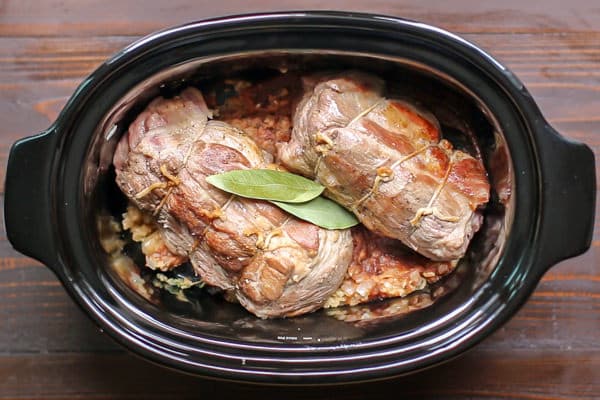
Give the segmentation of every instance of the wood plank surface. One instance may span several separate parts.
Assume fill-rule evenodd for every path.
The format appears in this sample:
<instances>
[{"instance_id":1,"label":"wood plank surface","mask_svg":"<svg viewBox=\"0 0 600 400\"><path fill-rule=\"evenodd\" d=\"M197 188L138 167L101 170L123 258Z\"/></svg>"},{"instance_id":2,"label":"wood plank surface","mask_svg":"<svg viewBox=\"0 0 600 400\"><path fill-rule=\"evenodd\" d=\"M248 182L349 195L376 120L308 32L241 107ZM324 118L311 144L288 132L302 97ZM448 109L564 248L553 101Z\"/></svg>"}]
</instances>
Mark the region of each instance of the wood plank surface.
<instances>
[{"instance_id":1,"label":"wood plank surface","mask_svg":"<svg viewBox=\"0 0 600 400\"><path fill-rule=\"evenodd\" d=\"M248 1L234 0L213 3L199 1L173 0L166 2L136 0L113 2L104 2L92 0L71 0L19 1L4 0L1 5L0 36L85 36L145 35L151 31L193 20L233 14L297 10L338 10L373 13L396 16L430 23L458 32L482 32L539 32L596 31L600 23L600 9L594 0L576 0L567 2L560 0L542 0L522 1L518 0L486 1L459 0L443 2L432 0L415 1L403 0L390 1L386 0L364 2L353 0L293 0L282 2L267 0Z\"/></svg>"},{"instance_id":2,"label":"wood plank surface","mask_svg":"<svg viewBox=\"0 0 600 400\"><path fill-rule=\"evenodd\" d=\"M3 223L0 232L0 399L133 399L219 397L227 398L276 396L285 399L334 398L344 399L389 398L385 390L403 398L570 399L600 399L600 224L596 218L592 249L582 256L562 262L545 275L532 297L510 322L463 357L419 374L383 382L329 388L268 388L197 379L158 367L124 351L95 327L66 294L52 273L39 263L15 252L7 241ZM47 129L78 84L111 54L149 32L196 19L243 12L301 9L342 9L380 13L420 20L449 29L480 45L513 70L530 91L548 120L565 136L588 144L600 160L600 4L596 1L483 1L461 0L451 2L378 0L373 2L337 1L246 2L238 0L216 3L182 1L101 1L79 0L19 1L6 0L0 3L0 194L4 193L4 173L9 147L15 140Z\"/></svg>"},{"instance_id":3,"label":"wood plank surface","mask_svg":"<svg viewBox=\"0 0 600 400\"><path fill-rule=\"evenodd\" d=\"M540 351L518 352L508 355L504 352L480 351L471 353L449 363L443 368L435 368L416 375L373 383L348 385L341 387L266 387L217 381L201 380L157 367L127 354L52 354L44 357L24 354L6 357L0 368L0 373L6 376L4 382L0 382L0 389L8 397L12 396L25 399L37 397L31 394L22 394L22 387L27 384L29 393L44 393L44 398L127 399L142 399L171 398L183 399L206 398L256 398L309 399L321 398L362 400L367 399L388 399L393 392L395 397L427 399L494 398L548 399L593 398L590 394L600 392L600 384L596 370L600 368L600 352L562 352ZM503 381L508 380L519 386L519 393ZM550 381L547 376L557 378ZM577 383L572 382L576 375Z\"/></svg>"}]
</instances>

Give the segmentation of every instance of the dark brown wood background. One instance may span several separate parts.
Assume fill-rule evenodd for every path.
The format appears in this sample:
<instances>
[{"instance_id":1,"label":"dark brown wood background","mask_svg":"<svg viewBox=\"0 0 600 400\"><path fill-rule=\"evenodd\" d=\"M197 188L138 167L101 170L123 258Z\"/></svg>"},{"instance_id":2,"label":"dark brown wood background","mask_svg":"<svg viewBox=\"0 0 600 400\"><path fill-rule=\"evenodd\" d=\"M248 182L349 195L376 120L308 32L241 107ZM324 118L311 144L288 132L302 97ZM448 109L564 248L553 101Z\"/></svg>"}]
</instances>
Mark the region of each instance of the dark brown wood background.
<instances>
[{"instance_id":1,"label":"dark brown wood background","mask_svg":"<svg viewBox=\"0 0 600 400\"><path fill-rule=\"evenodd\" d=\"M356 399L405 395L409 398L503 398L536 399L600 398L600 230L597 221L593 245L585 255L561 263L548 272L524 308L504 327L461 358L420 374L384 382L334 388L272 389L197 379L160 368L127 353L97 330L69 298L51 272L42 265L13 251L3 229L0 235L0 398L128 399L213 397L334 398ZM485 48L516 72L532 93L547 118L563 135L587 143L600 159L600 3L596 0L411 1L395 0L356 1L352 0L237 1L182 1L0 0L0 181L3 186L7 154L12 141L46 129L81 80L112 53L151 31L197 19L242 12L300 9L331 9L375 12L424 21L454 31Z\"/></svg>"}]
</instances>

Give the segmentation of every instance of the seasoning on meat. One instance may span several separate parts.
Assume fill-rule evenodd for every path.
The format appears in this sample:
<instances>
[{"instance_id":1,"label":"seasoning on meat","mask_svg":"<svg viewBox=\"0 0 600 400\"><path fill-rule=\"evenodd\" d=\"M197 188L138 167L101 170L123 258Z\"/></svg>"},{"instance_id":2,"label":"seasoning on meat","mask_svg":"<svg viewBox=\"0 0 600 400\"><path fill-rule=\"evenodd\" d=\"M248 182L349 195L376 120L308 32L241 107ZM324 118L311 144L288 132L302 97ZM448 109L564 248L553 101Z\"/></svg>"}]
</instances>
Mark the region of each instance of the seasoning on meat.
<instances>
[{"instance_id":1,"label":"seasoning on meat","mask_svg":"<svg viewBox=\"0 0 600 400\"><path fill-rule=\"evenodd\" d=\"M199 90L189 88L173 99L159 98L150 103L131 125L128 132L119 143L114 156L118 185L128 198L139 208L154 215L163 241L171 254L189 258L195 270L207 284L232 292L243 306L256 315L263 318L299 315L320 308L324 302L341 283L352 255L352 240L349 230L330 231L294 218L267 202L231 196L207 183L204 177L229 170L252 168L266 168L271 161L270 157L242 132L225 123L209 119L210 113Z\"/></svg>"},{"instance_id":2,"label":"seasoning on meat","mask_svg":"<svg viewBox=\"0 0 600 400\"><path fill-rule=\"evenodd\" d=\"M279 147L279 157L283 165L290 170L315 179L326 187L325 195L354 212L366 228L380 235L397 239L421 254L433 260L456 260L463 256L472 237L482 224L482 216L478 209L489 200L489 185L484 167L481 162L468 154L454 149L448 141L440 138L440 128L434 117L405 102L387 99L382 96L384 82L372 76L359 73L347 73L334 76L309 78L304 81L305 93L294 113L292 134L290 142Z\"/></svg>"}]
</instances>

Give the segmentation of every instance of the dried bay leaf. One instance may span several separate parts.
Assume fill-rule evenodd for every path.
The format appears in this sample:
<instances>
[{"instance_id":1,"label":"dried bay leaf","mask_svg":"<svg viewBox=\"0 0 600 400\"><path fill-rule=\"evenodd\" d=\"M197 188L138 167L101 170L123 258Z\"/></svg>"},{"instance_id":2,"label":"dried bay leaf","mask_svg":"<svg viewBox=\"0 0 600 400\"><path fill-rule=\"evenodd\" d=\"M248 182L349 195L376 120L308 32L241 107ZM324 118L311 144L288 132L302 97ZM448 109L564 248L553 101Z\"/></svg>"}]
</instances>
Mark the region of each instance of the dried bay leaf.
<instances>
[{"instance_id":1,"label":"dried bay leaf","mask_svg":"<svg viewBox=\"0 0 600 400\"><path fill-rule=\"evenodd\" d=\"M333 201L320 196L324 189L322 185L298 175L287 172L262 169L251 169L247 170L235 170L220 174L208 176L205 180L214 186L224 191L248 198L267 200L292 215L326 229L345 229L358 224L358 220L352 213Z\"/></svg>"},{"instance_id":2,"label":"dried bay leaf","mask_svg":"<svg viewBox=\"0 0 600 400\"><path fill-rule=\"evenodd\" d=\"M317 197L307 202L301 203L288 203L276 201L270 201L287 212L301 219L312 223L323 228L330 229L345 229L358 224L359 222L354 214L344 208L334 201L321 197Z\"/></svg>"},{"instance_id":3,"label":"dried bay leaf","mask_svg":"<svg viewBox=\"0 0 600 400\"><path fill-rule=\"evenodd\" d=\"M323 186L315 182L301 176L287 172L264 169L249 169L247 170L234 170L219 174L208 176L206 179L209 183L224 191L244 197L256 199L279 201L290 203L303 203L318 197L324 190Z\"/></svg>"}]
</instances>

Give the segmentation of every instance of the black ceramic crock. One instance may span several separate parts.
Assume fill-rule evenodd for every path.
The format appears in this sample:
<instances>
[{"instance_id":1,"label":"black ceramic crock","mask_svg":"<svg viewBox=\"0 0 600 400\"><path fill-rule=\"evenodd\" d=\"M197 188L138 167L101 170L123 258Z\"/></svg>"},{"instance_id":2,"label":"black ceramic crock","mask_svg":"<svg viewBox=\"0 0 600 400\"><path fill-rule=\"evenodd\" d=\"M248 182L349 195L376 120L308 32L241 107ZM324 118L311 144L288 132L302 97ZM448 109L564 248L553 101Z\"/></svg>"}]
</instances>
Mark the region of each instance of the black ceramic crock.
<instances>
[{"instance_id":1,"label":"black ceramic crock","mask_svg":"<svg viewBox=\"0 0 600 400\"><path fill-rule=\"evenodd\" d=\"M11 149L6 178L5 215L8 238L16 249L43 262L57 275L68 292L97 325L129 349L155 362L198 375L243 381L278 383L335 383L376 379L410 373L449 360L476 344L510 318L527 299L546 270L560 260L580 254L590 246L594 217L595 195L594 157L589 147L562 138L546 122L523 84L507 69L479 48L448 32L419 23L389 17L347 13L295 12L233 17L203 21L159 32L135 42L104 63L80 85L54 124L43 133L17 142ZM383 76L398 93L407 93L432 109L447 131L470 131L478 141L492 182L492 204L486 212L486 221L454 277L461 281L425 309L375 321L340 321L324 311L284 320L258 320L239 307L208 296L192 307L173 301L151 302L136 294L107 269L107 258L99 244L98 215L117 212L123 201L113 182L110 161L115 144L130 120L154 95L170 95L185 85L247 70L273 70L364 69Z\"/></svg>"}]
</instances>

